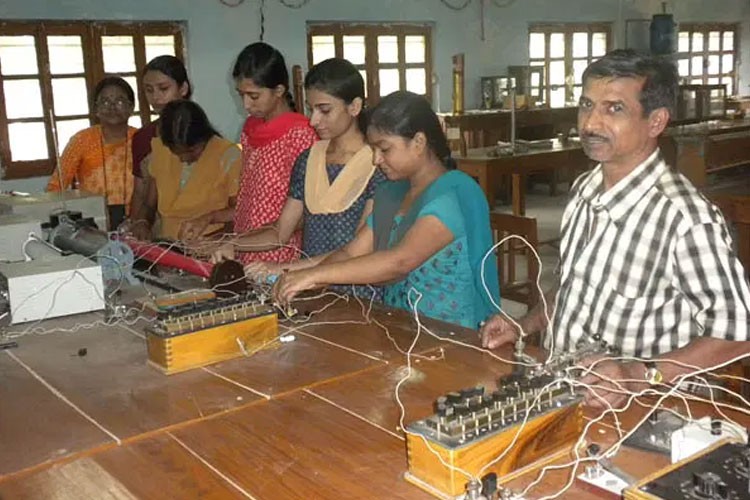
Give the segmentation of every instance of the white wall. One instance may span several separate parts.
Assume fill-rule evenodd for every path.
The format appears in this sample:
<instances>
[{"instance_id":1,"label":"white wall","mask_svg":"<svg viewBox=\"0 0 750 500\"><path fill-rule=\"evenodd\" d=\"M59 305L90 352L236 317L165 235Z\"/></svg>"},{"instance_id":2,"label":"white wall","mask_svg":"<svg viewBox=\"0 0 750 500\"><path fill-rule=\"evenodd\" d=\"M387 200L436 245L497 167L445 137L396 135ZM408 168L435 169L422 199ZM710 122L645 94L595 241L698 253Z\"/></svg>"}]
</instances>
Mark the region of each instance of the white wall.
<instances>
[{"instance_id":1,"label":"white wall","mask_svg":"<svg viewBox=\"0 0 750 500\"><path fill-rule=\"evenodd\" d=\"M648 19L652 14L661 12L661 0L516 0L504 8L497 7L492 0L485 0L485 39L481 40L480 0L473 0L466 9L458 12L451 10L438 0L312 0L301 9L287 9L277 0L266 0L266 40L284 53L290 66L297 63L307 67L306 21L374 21L429 22L433 24L434 69L440 85L440 110L450 110L451 54L466 53L467 69L467 106L472 107L478 104L479 76L505 73L507 66L524 64L527 60L527 29L530 22L579 22L614 21L616 45L623 44L625 19ZM217 0L3 0L0 4L0 19L184 20L188 24L187 41L189 69L195 88L195 100L203 106L219 130L229 137L236 137L244 117L234 93L230 72L236 54L247 44L258 40L260 31L259 0L246 0L236 8L225 7ZM742 22L741 55L750 53L750 3L746 0L670 0L667 7L678 22L703 21ZM37 190L45 186L45 179L3 182L3 189ZM747 93L750 80L750 65L744 63L740 57L740 92ZM459 5L464 0L446 0ZM495 3L506 4L509 0L497 0Z\"/></svg>"}]
</instances>

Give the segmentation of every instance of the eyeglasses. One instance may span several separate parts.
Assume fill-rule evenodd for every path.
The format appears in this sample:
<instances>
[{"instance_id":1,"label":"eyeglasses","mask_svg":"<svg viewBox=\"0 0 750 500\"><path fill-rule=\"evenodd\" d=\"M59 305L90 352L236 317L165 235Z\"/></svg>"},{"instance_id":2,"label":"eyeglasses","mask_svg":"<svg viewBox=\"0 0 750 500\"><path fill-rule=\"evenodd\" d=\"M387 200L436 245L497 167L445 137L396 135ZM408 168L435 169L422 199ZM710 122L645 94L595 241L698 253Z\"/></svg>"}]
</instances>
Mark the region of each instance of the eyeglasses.
<instances>
[{"instance_id":1,"label":"eyeglasses","mask_svg":"<svg viewBox=\"0 0 750 500\"><path fill-rule=\"evenodd\" d=\"M125 109L133 104L127 99L123 98L111 99L106 98L97 100L95 104L99 108L110 108Z\"/></svg>"}]
</instances>

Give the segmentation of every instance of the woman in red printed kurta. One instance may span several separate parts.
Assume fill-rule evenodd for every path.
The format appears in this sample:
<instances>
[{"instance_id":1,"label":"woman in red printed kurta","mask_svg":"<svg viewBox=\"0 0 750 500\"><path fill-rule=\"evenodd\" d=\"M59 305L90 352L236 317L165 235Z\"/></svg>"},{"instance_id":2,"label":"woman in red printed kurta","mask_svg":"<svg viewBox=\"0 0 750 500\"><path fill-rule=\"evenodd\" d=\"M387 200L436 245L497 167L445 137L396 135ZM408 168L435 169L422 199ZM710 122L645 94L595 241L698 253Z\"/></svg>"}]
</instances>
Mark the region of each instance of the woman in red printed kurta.
<instances>
[{"instance_id":1,"label":"woman in red printed kurta","mask_svg":"<svg viewBox=\"0 0 750 500\"><path fill-rule=\"evenodd\" d=\"M243 167L234 218L234 232L245 233L275 222L279 217L287 198L292 169L297 156L318 140L306 117L294 112L289 91L289 76L283 57L275 48L260 42L247 46L238 57L233 73L245 109L250 115L244 125L241 140L243 152ZM237 252L236 257L232 241L225 243L216 254L216 258L238 258L244 263L259 260L269 262L288 262L299 258L301 243L300 235L296 234L286 245L274 250L262 252Z\"/></svg>"}]
</instances>

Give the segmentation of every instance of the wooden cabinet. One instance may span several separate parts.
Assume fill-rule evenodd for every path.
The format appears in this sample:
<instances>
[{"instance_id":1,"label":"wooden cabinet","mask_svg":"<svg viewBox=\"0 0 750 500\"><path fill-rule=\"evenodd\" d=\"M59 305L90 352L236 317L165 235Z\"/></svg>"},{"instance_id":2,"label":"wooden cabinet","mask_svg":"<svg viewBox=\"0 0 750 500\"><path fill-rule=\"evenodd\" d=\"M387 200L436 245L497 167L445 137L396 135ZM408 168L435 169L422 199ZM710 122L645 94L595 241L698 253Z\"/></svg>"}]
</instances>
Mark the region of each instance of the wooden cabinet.
<instances>
[{"instance_id":1,"label":"wooden cabinet","mask_svg":"<svg viewBox=\"0 0 750 500\"><path fill-rule=\"evenodd\" d=\"M708 182L708 175L714 172L739 166L750 164L750 119L724 120L672 127L659 140L666 160L670 165L674 165L698 187L705 187Z\"/></svg>"},{"instance_id":2,"label":"wooden cabinet","mask_svg":"<svg viewBox=\"0 0 750 500\"><path fill-rule=\"evenodd\" d=\"M499 140L510 141L511 115L510 110L499 110L483 111L477 110L459 114L445 114L441 115L450 139L459 137L463 140L465 148L477 148L495 145ZM567 134L570 129L577 126L577 108L541 108L543 109L521 110L516 112L517 132L517 139L535 140L554 137L558 133Z\"/></svg>"}]
</instances>

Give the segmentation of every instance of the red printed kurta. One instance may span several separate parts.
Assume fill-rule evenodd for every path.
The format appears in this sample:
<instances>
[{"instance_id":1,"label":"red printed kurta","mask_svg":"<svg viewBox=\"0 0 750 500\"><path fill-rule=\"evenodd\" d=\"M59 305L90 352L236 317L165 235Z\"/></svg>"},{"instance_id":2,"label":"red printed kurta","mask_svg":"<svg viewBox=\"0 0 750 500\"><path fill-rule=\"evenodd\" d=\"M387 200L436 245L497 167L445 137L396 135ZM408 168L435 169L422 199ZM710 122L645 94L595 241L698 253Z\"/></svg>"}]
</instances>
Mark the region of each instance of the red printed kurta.
<instances>
[{"instance_id":1,"label":"red printed kurta","mask_svg":"<svg viewBox=\"0 0 750 500\"><path fill-rule=\"evenodd\" d=\"M243 160L243 166L234 219L234 232L241 233L269 225L277 221L288 196L291 173L297 156L312 145L317 140L317 136L304 117L295 113L286 113L266 123L256 118L248 118L243 129L241 140ZM296 231L286 246L275 250L256 252L238 252L238 259L244 264L254 261L277 262L289 262L300 257L301 235Z\"/></svg>"}]
</instances>

